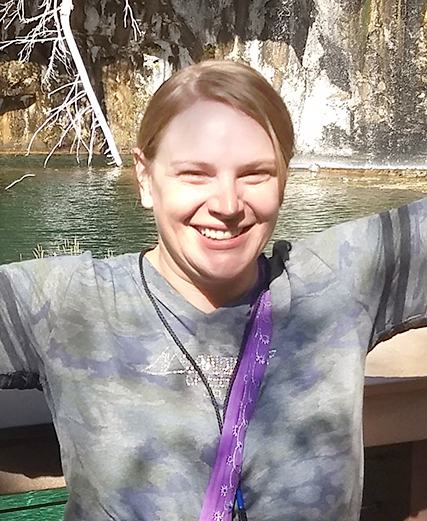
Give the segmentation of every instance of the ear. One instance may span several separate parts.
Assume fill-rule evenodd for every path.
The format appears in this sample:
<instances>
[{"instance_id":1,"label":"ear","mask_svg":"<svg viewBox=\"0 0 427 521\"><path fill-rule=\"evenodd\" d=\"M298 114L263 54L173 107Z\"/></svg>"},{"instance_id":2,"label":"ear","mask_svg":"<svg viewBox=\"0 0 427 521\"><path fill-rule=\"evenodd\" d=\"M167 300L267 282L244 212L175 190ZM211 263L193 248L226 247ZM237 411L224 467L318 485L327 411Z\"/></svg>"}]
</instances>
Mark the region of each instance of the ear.
<instances>
[{"instance_id":1,"label":"ear","mask_svg":"<svg viewBox=\"0 0 427 521\"><path fill-rule=\"evenodd\" d=\"M133 154L136 178L137 180L140 199L142 206L146 208L153 208L152 189L152 181L150 172L148 171L147 162L143 152L140 148L136 147L133 150Z\"/></svg>"}]
</instances>

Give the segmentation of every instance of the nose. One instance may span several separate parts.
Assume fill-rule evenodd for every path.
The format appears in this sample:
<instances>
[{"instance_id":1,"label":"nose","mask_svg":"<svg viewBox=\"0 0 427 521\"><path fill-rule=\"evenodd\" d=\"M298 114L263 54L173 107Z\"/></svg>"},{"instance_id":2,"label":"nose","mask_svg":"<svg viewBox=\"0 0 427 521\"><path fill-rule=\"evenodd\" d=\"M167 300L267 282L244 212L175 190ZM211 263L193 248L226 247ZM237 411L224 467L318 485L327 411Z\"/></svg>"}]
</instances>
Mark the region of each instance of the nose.
<instances>
[{"instance_id":1,"label":"nose","mask_svg":"<svg viewBox=\"0 0 427 521\"><path fill-rule=\"evenodd\" d=\"M218 218L230 220L238 218L243 213L243 201L236 179L226 179L217 181L215 188L215 191L209 199L208 204L208 208L211 214Z\"/></svg>"}]
</instances>

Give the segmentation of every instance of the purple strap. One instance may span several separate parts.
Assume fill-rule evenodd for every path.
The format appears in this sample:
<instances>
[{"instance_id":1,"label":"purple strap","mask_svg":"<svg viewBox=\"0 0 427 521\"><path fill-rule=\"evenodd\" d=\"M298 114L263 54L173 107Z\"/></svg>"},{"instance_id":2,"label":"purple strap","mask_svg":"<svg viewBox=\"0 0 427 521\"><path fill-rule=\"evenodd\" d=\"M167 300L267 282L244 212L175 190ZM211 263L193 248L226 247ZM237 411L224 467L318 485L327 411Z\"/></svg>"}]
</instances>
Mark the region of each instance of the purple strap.
<instances>
[{"instance_id":1,"label":"purple strap","mask_svg":"<svg viewBox=\"0 0 427 521\"><path fill-rule=\"evenodd\" d=\"M245 435L257 401L261 384L267 364L272 330L272 312L270 291L266 290L259 298L259 304L244 350L230 394L222 432L217 451L215 462L205 496L199 521L231 521L236 492L240 479L242 466Z\"/></svg>"}]
</instances>

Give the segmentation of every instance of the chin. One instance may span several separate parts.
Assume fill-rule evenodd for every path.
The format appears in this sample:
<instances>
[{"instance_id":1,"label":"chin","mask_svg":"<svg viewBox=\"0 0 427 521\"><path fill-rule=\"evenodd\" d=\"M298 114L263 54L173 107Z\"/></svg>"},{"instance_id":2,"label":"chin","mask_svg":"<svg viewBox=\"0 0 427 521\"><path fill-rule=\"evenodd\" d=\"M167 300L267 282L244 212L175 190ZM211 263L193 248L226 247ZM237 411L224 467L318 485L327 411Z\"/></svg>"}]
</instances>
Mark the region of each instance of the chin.
<instances>
[{"instance_id":1,"label":"chin","mask_svg":"<svg viewBox=\"0 0 427 521\"><path fill-rule=\"evenodd\" d=\"M257 269L250 265L246 265L242 267L242 263L238 263L235 267L229 261L220 266L217 265L205 266L199 272L201 282L208 281L211 283L222 284L229 284L234 282L238 285L245 285L245 280L249 281L247 286L252 285L254 277L254 270L257 274Z\"/></svg>"}]
</instances>

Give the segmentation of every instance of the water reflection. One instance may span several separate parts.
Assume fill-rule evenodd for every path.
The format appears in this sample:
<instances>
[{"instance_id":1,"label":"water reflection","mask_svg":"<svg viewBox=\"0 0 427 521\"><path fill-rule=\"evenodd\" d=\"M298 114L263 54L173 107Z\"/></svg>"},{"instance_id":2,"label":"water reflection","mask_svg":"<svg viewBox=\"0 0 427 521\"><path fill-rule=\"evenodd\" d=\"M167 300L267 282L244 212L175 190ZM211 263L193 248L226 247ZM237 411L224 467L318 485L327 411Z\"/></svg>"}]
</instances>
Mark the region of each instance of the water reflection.
<instances>
[{"instance_id":1,"label":"water reflection","mask_svg":"<svg viewBox=\"0 0 427 521\"><path fill-rule=\"evenodd\" d=\"M132 168L74 167L71 159L59 159L47 169L42 169L42 160L0 157L0 263L32 258L34 248L39 244L47 251L56 249L64 240L77 238L82 248L91 250L97 256L105 256L110 250L117 254L144 249L154 244L157 238L152 213L141 208L134 185ZM322 230L333 224L400 205L423 196L427 191L427 178L424 172L402 176L392 172L388 177L376 175L362 177L352 175L351 171L343 172L339 175L314 177L306 171L293 172L288 184L283 205L273 239L285 238L294 240ZM35 177L27 178L6 191L5 187L26 173L34 173Z\"/></svg>"},{"instance_id":2,"label":"water reflection","mask_svg":"<svg viewBox=\"0 0 427 521\"><path fill-rule=\"evenodd\" d=\"M398 206L423 197L427 192L427 173L417 176L409 174L406 178L399 175L376 176L360 176L359 171L356 175L351 171L341 171L340 175L335 174L312 177L307 171L300 171L292 175L286 189L284 202L272 240L285 237L291 240L302 238L312 233L319 232L332 225L348 220L353 219Z\"/></svg>"}]
</instances>

